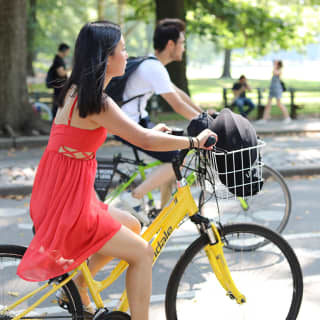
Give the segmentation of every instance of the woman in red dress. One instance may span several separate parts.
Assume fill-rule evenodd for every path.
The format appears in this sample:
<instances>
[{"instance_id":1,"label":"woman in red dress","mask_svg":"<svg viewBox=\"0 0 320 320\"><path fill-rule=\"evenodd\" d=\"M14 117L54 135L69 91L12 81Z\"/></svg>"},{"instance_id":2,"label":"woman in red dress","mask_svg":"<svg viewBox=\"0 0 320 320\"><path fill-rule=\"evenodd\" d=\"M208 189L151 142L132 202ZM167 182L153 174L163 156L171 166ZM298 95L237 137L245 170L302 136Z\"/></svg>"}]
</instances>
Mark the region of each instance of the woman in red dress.
<instances>
[{"instance_id":1,"label":"woman in red dress","mask_svg":"<svg viewBox=\"0 0 320 320\"><path fill-rule=\"evenodd\" d=\"M104 143L108 131L144 149L162 151L189 148L189 139L165 134L161 131L167 130L165 125L158 126L156 130L145 129L128 118L111 98L102 93L112 77L123 75L126 64L127 54L119 26L110 22L105 21L86 24L81 30L76 41L73 71L60 96L60 106L53 124L48 145L40 162L34 184L30 206L30 212L35 228L36 233L18 268L18 276L30 281L40 281L53 278L72 270L90 257L89 268L94 276L113 257L127 261L129 265L126 275L126 286L132 320L147 320L149 303L151 293L153 250L149 244L139 236L140 230L139 222L128 213L108 206L97 199L94 189L96 166L95 154L100 145ZM85 309L92 312L87 286L81 274L75 280ZM204 130L197 138L202 149L208 137L215 134L209 130Z\"/></svg>"}]
</instances>

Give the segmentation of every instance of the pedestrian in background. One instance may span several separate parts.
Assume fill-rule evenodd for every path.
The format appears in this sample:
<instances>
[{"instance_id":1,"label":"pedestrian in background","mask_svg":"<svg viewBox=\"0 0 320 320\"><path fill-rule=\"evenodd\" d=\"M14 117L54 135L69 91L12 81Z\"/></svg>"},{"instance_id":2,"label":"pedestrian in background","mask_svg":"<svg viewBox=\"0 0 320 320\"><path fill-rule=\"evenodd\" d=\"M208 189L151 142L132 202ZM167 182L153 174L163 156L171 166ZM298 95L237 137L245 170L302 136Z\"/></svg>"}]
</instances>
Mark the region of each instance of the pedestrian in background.
<instances>
[{"instance_id":1,"label":"pedestrian in background","mask_svg":"<svg viewBox=\"0 0 320 320\"><path fill-rule=\"evenodd\" d=\"M53 62L48 72L47 79L46 78L47 87L54 89L53 97L52 118L53 120L56 115L58 107L58 98L67 78L67 74L66 65L64 59L68 55L70 51L70 47L65 43L61 43L58 48L58 51L54 58Z\"/></svg>"},{"instance_id":2,"label":"pedestrian in background","mask_svg":"<svg viewBox=\"0 0 320 320\"><path fill-rule=\"evenodd\" d=\"M283 122L286 123L290 123L291 121L287 108L283 105L281 101L283 90L283 88L281 82L281 78L283 66L283 64L281 60L275 60L273 64L274 64L273 69L273 74L269 90L269 95L268 102L265 108L264 112L263 119L259 120L258 123L265 123L270 118L270 114L272 102L272 98L276 98L276 102L278 107L279 107L282 112L284 117Z\"/></svg>"}]
</instances>

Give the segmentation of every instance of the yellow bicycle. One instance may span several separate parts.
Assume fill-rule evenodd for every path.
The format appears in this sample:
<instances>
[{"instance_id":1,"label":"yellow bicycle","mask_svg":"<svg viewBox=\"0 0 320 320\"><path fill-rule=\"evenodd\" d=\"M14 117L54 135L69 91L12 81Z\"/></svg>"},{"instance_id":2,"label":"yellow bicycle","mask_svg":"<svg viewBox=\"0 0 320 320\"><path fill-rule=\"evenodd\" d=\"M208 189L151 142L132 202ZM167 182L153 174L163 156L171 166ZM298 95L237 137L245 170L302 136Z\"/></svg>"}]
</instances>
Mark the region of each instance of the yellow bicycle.
<instances>
[{"instance_id":1,"label":"yellow bicycle","mask_svg":"<svg viewBox=\"0 0 320 320\"><path fill-rule=\"evenodd\" d=\"M222 226L219 222L213 222L198 213L198 208L190 191L190 187L182 177L180 170L180 166L187 151L183 150L173 164L177 180L177 190L170 202L143 233L142 237L151 243L154 250L154 263L159 258L170 239L178 228L184 229L184 222L189 220L194 224L199 235L182 254L172 272L167 287L165 301L166 316L168 320L194 319L198 317L232 319L287 319L292 320L297 318L303 296L303 282L301 269L295 253L286 241L278 234L264 227L252 224L235 224ZM117 306L110 306L110 301L116 297L106 290L127 268L127 263L121 260L103 280L94 280L85 261L71 273L41 283L24 281L15 274L26 247L11 245L0 245L0 320L39 319L69 318L81 320L84 316L80 296L72 280L80 271L84 274L92 298L97 308L94 320L126 320L130 318L127 313L128 305L126 290L122 293ZM205 161L207 166L212 165L215 153L211 151L197 150L199 161ZM56 300L55 292L62 287L68 299L68 303L62 303ZM267 244L254 250L242 250L249 245L259 243L266 239ZM206 166L199 165L198 177L207 174L202 170ZM217 181L211 181L213 188L217 188Z\"/></svg>"}]
</instances>

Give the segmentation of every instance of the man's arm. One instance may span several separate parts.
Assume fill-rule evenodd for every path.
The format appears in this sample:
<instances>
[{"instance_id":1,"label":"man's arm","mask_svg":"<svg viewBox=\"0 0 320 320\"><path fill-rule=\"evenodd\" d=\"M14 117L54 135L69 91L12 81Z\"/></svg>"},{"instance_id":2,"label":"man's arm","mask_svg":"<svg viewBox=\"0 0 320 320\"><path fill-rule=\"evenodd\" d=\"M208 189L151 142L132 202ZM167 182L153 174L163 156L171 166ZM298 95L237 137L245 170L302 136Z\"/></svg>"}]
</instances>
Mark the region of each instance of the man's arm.
<instances>
[{"instance_id":1,"label":"man's arm","mask_svg":"<svg viewBox=\"0 0 320 320\"><path fill-rule=\"evenodd\" d=\"M246 89L243 85L242 87L238 89L234 88L232 89L234 96L235 99L239 97Z\"/></svg>"},{"instance_id":2,"label":"man's arm","mask_svg":"<svg viewBox=\"0 0 320 320\"><path fill-rule=\"evenodd\" d=\"M252 90L251 86L247 83L246 84L246 89L247 91L251 91Z\"/></svg>"},{"instance_id":3,"label":"man's arm","mask_svg":"<svg viewBox=\"0 0 320 320\"><path fill-rule=\"evenodd\" d=\"M67 71L63 68L65 67L61 66L57 68L56 71L59 76L59 77L63 78L67 76Z\"/></svg>"},{"instance_id":4,"label":"man's arm","mask_svg":"<svg viewBox=\"0 0 320 320\"><path fill-rule=\"evenodd\" d=\"M203 110L193 102L189 96L182 90L172 83L172 85L182 100L194 109L200 113L204 111Z\"/></svg>"},{"instance_id":5,"label":"man's arm","mask_svg":"<svg viewBox=\"0 0 320 320\"><path fill-rule=\"evenodd\" d=\"M161 95L168 103L174 110L176 112L181 115L185 118L189 120L190 120L198 115L201 112L196 110L184 101L176 91L172 92L166 93L161 94Z\"/></svg>"}]
</instances>

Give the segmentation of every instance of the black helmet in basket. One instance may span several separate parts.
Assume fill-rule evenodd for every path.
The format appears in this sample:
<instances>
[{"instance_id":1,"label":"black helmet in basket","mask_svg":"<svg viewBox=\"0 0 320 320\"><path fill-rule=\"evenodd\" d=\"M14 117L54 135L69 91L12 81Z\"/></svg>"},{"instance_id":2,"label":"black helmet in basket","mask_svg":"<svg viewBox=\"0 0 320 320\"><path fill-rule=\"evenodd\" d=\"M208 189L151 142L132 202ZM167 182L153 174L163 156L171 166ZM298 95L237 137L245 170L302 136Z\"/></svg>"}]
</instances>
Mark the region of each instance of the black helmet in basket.
<instances>
[{"instance_id":1,"label":"black helmet in basket","mask_svg":"<svg viewBox=\"0 0 320 320\"><path fill-rule=\"evenodd\" d=\"M194 136L198 135L203 129L208 128L215 132L218 136L218 141L216 145L215 159L220 181L226 186L231 193L237 196L248 196L256 194L261 190L263 183L261 176L261 171L257 170L255 164L262 160L259 152L257 135L254 128L249 121L240 115L234 113L229 109L223 109L214 119L207 113L203 113L190 121L187 130L189 135Z\"/></svg>"}]
</instances>

